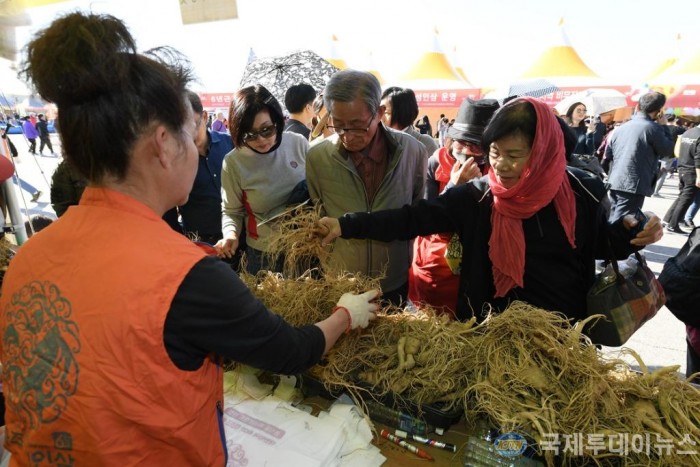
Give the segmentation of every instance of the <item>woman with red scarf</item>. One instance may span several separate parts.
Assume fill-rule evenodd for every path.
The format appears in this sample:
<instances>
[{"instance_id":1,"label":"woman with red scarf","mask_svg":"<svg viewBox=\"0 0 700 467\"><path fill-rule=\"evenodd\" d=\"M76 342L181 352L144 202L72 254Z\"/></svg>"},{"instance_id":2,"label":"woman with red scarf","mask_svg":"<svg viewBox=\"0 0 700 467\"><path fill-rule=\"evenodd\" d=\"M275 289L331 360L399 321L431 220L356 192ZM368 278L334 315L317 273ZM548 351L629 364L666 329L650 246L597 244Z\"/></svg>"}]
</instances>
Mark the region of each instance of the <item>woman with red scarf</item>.
<instances>
[{"instance_id":1,"label":"woman with red scarf","mask_svg":"<svg viewBox=\"0 0 700 467\"><path fill-rule=\"evenodd\" d=\"M595 280L595 260L607 257L608 239L617 258L625 258L633 251L661 239L662 230L659 218L650 212L645 228L634 237L630 230L638 223L631 215L610 224L607 220L604 186L598 178L586 172L566 167L565 132L569 131L564 122L558 119L547 105L537 99L525 97L510 102L497 112L484 132L482 145L489 155L488 176L449 189L433 200L422 200L411 206L381 212L347 214L340 219L324 218L319 222L326 243L339 236L346 238L370 238L383 241L411 238L441 232L457 232L463 250L456 318L465 320L475 316L481 321L490 309L503 310L512 300L521 300L544 309L562 312L571 318L580 319L586 317L586 293Z\"/></svg>"}]
</instances>

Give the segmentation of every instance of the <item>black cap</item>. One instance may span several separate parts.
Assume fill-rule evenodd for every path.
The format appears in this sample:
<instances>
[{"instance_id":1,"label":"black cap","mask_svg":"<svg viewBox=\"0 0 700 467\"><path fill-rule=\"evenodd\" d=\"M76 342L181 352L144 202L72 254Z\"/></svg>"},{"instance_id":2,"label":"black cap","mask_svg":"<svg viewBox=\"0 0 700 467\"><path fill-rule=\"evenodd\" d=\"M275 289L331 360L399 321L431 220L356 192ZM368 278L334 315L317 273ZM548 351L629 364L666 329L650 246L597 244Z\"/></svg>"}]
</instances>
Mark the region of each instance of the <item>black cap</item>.
<instances>
[{"instance_id":1,"label":"black cap","mask_svg":"<svg viewBox=\"0 0 700 467\"><path fill-rule=\"evenodd\" d=\"M458 140L465 140L477 144L481 144L481 139L485 129L493 115L499 107L498 101L494 99L483 99L479 100L465 99L460 106L454 123L449 129L447 133L448 137Z\"/></svg>"}]
</instances>

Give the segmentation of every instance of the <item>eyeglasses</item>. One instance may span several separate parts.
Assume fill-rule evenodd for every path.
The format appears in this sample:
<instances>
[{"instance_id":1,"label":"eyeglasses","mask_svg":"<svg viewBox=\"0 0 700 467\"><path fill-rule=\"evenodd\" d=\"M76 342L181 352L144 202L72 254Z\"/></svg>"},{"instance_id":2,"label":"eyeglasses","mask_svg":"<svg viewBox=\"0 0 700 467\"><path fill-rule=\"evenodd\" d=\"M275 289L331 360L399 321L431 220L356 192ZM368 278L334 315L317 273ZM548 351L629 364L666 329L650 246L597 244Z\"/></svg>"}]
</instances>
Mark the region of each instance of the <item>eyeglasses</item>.
<instances>
[{"instance_id":1,"label":"eyeglasses","mask_svg":"<svg viewBox=\"0 0 700 467\"><path fill-rule=\"evenodd\" d=\"M454 141L459 148L466 148L472 152L478 154L479 154L483 153L482 148L477 144L468 141L462 140L454 140Z\"/></svg>"},{"instance_id":2,"label":"eyeglasses","mask_svg":"<svg viewBox=\"0 0 700 467\"><path fill-rule=\"evenodd\" d=\"M368 132L374 120L375 116L372 116L370 119L366 128L344 128L337 126L327 125L327 128L331 129L340 136L342 136L347 133L348 134L360 134ZM333 118L331 115L331 119Z\"/></svg>"},{"instance_id":3,"label":"eyeglasses","mask_svg":"<svg viewBox=\"0 0 700 467\"><path fill-rule=\"evenodd\" d=\"M243 138L242 138L244 142L249 142L257 140L259 137L266 138L270 137L276 133L276 124L269 125L271 126L264 127L257 131L244 133Z\"/></svg>"}]
</instances>

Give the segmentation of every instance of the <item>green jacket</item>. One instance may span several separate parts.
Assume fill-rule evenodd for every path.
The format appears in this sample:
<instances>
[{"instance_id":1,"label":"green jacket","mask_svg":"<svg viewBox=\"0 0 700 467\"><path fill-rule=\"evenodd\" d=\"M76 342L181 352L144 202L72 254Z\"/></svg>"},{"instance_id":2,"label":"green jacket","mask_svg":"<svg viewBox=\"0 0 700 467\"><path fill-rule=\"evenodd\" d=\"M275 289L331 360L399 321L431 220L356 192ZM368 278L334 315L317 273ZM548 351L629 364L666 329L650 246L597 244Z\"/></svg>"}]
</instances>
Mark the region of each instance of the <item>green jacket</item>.
<instances>
[{"instance_id":1,"label":"green jacket","mask_svg":"<svg viewBox=\"0 0 700 467\"><path fill-rule=\"evenodd\" d=\"M311 148L307 154L306 171L307 183L312 201L321 201L325 215L337 218L348 212L371 212L402 207L423 197L428 155L423 145L407 134L389 129L380 123L379 131L384 131L390 152L387 173L373 199L368 198L363 182L350 158L340 152L341 143L337 134L333 135ZM393 291L407 282L412 253L412 241L400 241L384 242L372 240L350 240L337 238L333 247L333 259L345 270L352 273L360 273L373 277L386 275L381 284L383 291Z\"/></svg>"}]
</instances>

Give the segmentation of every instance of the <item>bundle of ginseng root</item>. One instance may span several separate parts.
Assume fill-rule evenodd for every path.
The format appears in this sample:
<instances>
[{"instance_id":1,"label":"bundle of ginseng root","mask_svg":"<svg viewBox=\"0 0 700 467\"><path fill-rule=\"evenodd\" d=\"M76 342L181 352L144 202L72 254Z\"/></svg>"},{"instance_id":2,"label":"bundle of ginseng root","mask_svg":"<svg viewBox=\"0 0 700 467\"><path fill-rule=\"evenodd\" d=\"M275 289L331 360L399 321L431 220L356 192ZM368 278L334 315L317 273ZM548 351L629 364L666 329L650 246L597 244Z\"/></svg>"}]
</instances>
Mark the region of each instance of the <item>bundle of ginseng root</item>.
<instances>
[{"instance_id":1,"label":"bundle of ginseng root","mask_svg":"<svg viewBox=\"0 0 700 467\"><path fill-rule=\"evenodd\" d=\"M562 315L514 301L504 312L491 314L483 323L451 321L429 309L415 313L387 306L366 330L359 330L341 338L312 373L330 388L342 388L359 398L391 396L418 406L439 403L447 410L460 407L468 422L483 418L502 431L523 433L535 441L534 447L550 465L577 465L588 460L593 465L648 465L663 466L700 465L700 391L677 376L677 367L667 367L650 373L635 351L628 349L621 350L637 360L642 372L635 372L625 360L603 356L582 332L584 322L573 325ZM363 291L378 285L376 280L320 269L320 274L306 274L294 279L285 279L282 274L262 273L256 277L242 276L256 295L271 309L295 325L310 324L326 317L342 293ZM309 212L309 223L295 221L296 237L304 240L305 254L321 247L317 240L309 237L310 226L318 214ZM563 438L578 435L584 443L592 437L605 443L602 449L564 449ZM556 439L561 443L556 457L554 449L542 449ZM294 254L294 247L287 243L285 250L287 257ZM643 441L632 445L632 439Z\"/></svg>"}]
</instances>

